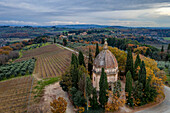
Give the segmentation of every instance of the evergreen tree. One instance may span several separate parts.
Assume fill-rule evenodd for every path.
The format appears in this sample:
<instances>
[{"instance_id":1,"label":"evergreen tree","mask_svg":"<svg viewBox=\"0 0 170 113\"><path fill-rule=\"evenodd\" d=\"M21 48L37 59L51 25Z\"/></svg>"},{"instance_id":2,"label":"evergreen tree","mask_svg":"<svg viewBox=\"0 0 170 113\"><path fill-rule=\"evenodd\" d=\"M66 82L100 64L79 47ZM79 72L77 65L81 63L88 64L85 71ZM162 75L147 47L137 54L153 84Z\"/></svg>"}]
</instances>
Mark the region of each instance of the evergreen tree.
<instances>
[{"instance_id":1,"label":"evergreen tree","mask_svg":"<svg viewBox=\"0 0 170 113\"><path fill-rule=\"evenodd\" d=\"M166 50L170 50L170 44L168 44L168 49Z\"/></svg>"},{"instance_id":2,"label":"evergreen tree","mask_svg":"<svg viewBox=\"0 0 170 113\"><path fill-rule=\"evenodd\" d=\"M125 74L129 71L130 71L133 79L134 79L134 74L133 63L133 59L131 49L128 49L127 57L125 70Z\"/></svg>"},{"instance_id":3,"label":"evergreen tree","mask_svg":"<svg viewBox=\"0 0 170 113\"><path fill-rule=\"evenodd\" d=\"M63 45L66 46L67 44L67 40L65 39L63 39Z\"/></svg>"},{"instance_id":4,"label":"evergreen tree","mask_svg":"<svg viewBox=\"0 0 170 113\"><path fill-rule=\"evenodd\" d=\"M170 51L170 44L168 44L167 52L169 55Z\"/></svg>"},{"instance_id":5,"label":"evergreen tree","mask_svg":"<svg viewBox=\"0 0 170 113\"><path fill-rule=\"evenodd\" d=\"M99 87L100 91L99 92L99 101L102 107L104 107L108 100L108 96L106 95L107 93L107 89L108 83L105 82L108 80L104 80L107 78L105 77L106 75L104 71L104 68L102 68L101 77L100 76Z\"/></svg>"},{"instance_id":6,"label":"evergreen tree","mask_svg":"<svg viewBox=\"0 0 170 113\"><path fill-rule=\"evenodd\" d=\"M125 92L129 93L128 94L127 101L128 104L129 102L132 106L133 102L131 99L132 89L132 76L130 71L128 71L126 75L126 81L125 88Z\"/></svg>"},{"instance_id":7,"label":"evergreen tree","mask_svg":"<svg viewBox=\"0 0 170 113\"><path fill-rule=\"evenodd\" d=\"M135 71L134 75L135 75L134 79L137 80L138 76L137 69L139 65L140 67L141 61L139 54L138 54L136 58L135 63L134 69Z\"/></svg>"},{"instance_id":8,"label":"evergreen tree","mask_svg":"<svg viewBox=\"0 0 170 113\"><path fill-rule=\"evenodd\" d=\"M99 104L97 98L97 93L96 88L93 88L92 97L91 99L90 97L90 104L93 110L95 110L99 108Z\"/></svg>"},{"instance_id":9,"label":"evergreen tree","mask_svg":"<svg viewBox=\"0 0 170 113\"><path fill-rule=\"evenodd\" d=\"M71 78L72 76L72 86L78 89L79 76L78 73L78 68L76 64L72 64L74 65L71 65L70 72Z\"/></svg>"},{"instance_id":10,"label":"evergreen tree","mask_svg":"<svg viewBox=\"0 0 170 113\"><path fill-rule=\"evenodd\" d=\"M92 83L90 77L87 76L86 79L86 83L85 87L86 85L85 91L86 89L86 93L87 105L87 109L88 111L88 107L89 103L88 105L89 98L92 93L93 88Z\"/></svg>"},{"instance_id":11,"label":"evergreen tree","mask_svg":"<svg viewBox=\"0 0 170 113\"><path fill-rule=\"evenodd\" d=\"M145 88L146 82L146 70L144 61L143 60L140 66L139 74L138 75L138 79L139 83L142 83L143 87L144 88Z\"/></svg>"},{"instance_id":12,"label":"evergreen tree","mask_svg":"<svg viewBox=\"0 0 170 113\"><path fill-rule=\"evenodd\" d=\"M78 87L79 77L78 64L79 64L78 61L77 56L74 54L72 54L71 62L70 73L70 74L72 78L72 83L73 87L79 88Z\"/></svg>"},{"instance_id":13,"label":"evergreen tree","mask_svg":"<svg viewBox=\"0 0 170 113\"><path fill-rule=\"evenodd\" d=\"M78 59L76 55L72 53L71 61L71 65L76 64L77 68L79 64Z\"/></svg>"},{"instance_id":14,"label":"evergreen tree","mask_svg":"<svg viewBox=\"0 0 170 113\"><path fill-rule=\"evenodd\" d=\"M151 52L149 48L147 48L145 55L146 56L151 56Z\"/></svg>"},{"instance_id":15,"label":"evergreen tree","mask_svg":"<svg viewBox=\"0 0 170 113\"><path fill-rule=\"evenodd\" d=\"M99 50L98 43L96 43L96 50L95 57L99 54Z\"/></svg>"},{"instance_id":16,"label":"evergreen tree","mask_svg":"<svg viewBox=\"0 0 170 113\"><path fill-rule=\"evenodd\" d=\"M104 44L105 41L103 37L101 43L102 44Z\"/></svg>"},{"instance_id":17,"label":"evergreen tree","mask_svg":"<svg viewBox=\"0 0 170 113\"><path fill-rule=\"evenodd\" d=\"M162 44L161 52L164 52L164 46Z\"/></svg>"},{"instance_id":18,"label":"evergreen tree","mask_svg":"<svg viewBox=\"0 0 170 113\"><path fill-rule=\"evenodd\" d=\"M91 79L92 79L92 75L93 65L93 60L91 52L91 49L89 47L89 53L88 66L88 71Z\"/></svg>"},{"instance_id":19,"label":"evergreen tree","mask_svg":"<svg viewBox=\"0 0 170 113\"><path fill-rule=\"evenodd\" d=\"M78 81L79 79L78 83L78 87L81 92L82 90L83 95L85 91L85 86L86 82L84 81L86 81L86 77L88 74L87 70L86 69L83 65L82 65L78 67Z\"/></svg>"},{"instance_id":20,"label":"evergreen tree","mask_svg":"<svg viewBox=\"0 0 170 113\"><path fill-rule=\"evenodd\" d=\"M147 79L145 88L144 93L144 97L140 100L142 100L142 104L146 104L150 102L153 102L158 93L157 92L155 88L151 87L150 83L151 81L151 77L147 77L149 78Z\"/></svg>"},{"instance_id":21,"label":"evergreen tree","mask_svg":"<svg viewBox=\"0 0 170 113\"><path fill-rule=\"evenodd\" d=\"M138 81L135 81L134 85L135 84L133 88L133 96L135 100L140 99L140 101L143 97L143 93L144 95L143 91L143 87L142 83L139 83ZM136 103L137 105L141 105L141 103Z\"/></svg>"},{"instance_id":22,"label":"evergreen tree","mask_svg":"<svg viewBox=\"0 0 170 113\"><path fill-rule=\"evenodd\" d=\"M56 43L56 38L54 36L54 43Z\"/></svg>"},{"instance_id":23,"label":"evergreen tree","mask_svg":"<svg viewBox=\"0 0 170 113\"><path fill-rule=\"evenodd\" d=\"M79 57L78 55L79 63L79 64L84 66L85 68L86 66L84 60L84 56L82 52L80 50L79 52Z\"/></svg>"}]
</instances>

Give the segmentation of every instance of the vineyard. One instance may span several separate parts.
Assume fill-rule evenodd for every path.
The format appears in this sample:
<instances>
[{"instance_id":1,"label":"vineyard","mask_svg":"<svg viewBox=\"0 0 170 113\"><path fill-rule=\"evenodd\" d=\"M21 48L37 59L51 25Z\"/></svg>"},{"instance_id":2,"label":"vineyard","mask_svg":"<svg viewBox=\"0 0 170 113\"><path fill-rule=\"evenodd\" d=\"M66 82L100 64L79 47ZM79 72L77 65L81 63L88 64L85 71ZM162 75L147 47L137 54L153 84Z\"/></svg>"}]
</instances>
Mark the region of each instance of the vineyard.
<instances>
[{"instance_id":1,"label":"vineyard","mask_svg":"<svg viewBox=\"0 0 170 113\"><path fill-rule=\"evenodd\" d=\"M47 45L49 46L45 46L38 48L26 51L23 52L23 56L19 59L18 59L14 62L17 62L29 59L34 57L35 58L37 59L34 71L34 73L37 77L42 78L48 78L58 76L62 74L63 74L70 64L71 58L71 52L65 49L58 47L55 45Z\"/></svg>"},{"instance_id":2,"label":"vineyard","mask_svg":"<svg viewBox=\"0 0 170 113\"><path fill-rule=\"evenodd\" d=\"M14 79L1 82L0 83L0 113L19 113L23 112L27 110L28 104L31 104L33 101L33 94L29 92L31 92L31 88L33 87L34 81L32 76L26 76L28 77L24 77L16 78Z\"/></svg>"},{"instance_id":3,"label":"vineyard","mask_svg":"<svg viewBox=\"0 0 170 113\"><path fill-rule=\"evenodd\" d=\"M0 81L3 80L14 77L28 75L28 74L32 74L32 73L34 69L34 67L35 59L31 59L29 60L20 62L9 64L5 64L7 65L0 66Z\"/></svg>"}]
</instances>

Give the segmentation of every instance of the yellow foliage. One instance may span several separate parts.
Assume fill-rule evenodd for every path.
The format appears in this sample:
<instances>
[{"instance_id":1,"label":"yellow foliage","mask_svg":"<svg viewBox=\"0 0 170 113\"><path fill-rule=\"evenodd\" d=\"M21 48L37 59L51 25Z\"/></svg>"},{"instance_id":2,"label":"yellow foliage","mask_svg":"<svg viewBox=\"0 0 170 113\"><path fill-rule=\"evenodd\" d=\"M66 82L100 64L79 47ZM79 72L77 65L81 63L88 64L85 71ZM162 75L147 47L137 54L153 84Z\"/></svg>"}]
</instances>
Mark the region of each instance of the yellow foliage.
<instances>
[{"instance_id":1,"label":"yellow foliage","mask_svg":"<svg viewBox=\"0 0 170 113\"><path fill-rule=\"evenodd\" d=\"M142 50L144 54L145 52L146 54L146 51L148 47L144 46L140 47L134 48L134 53L139 54L141 53Z\"/></svg>"},{"instance_id":2,"label":"yellow foliage","mask_svg":"<svg viewBox=\"0 0 170 113\"><path fill-rule=\"evenodd\" d=\"M151 82L150 84L154 87L155 87L158 93L157 100L161 98L163 95L164 97L163 86L163 81L167 80L166 79L165 73L163 71L159 71L161 70L157 67L157 62L153 59L151 59L142 55L140 55L141 60L145 62L146 74L146 76L147 80L150 75L151 77ZM134 62L136 60L136 56L138 55L134 55L133 53ZM156 76L155 74L156 72Z\"/></svg>"},{"instance_id":3,"label":"yellow foliage","mask_svg":"<svg viewBox=\"0 0 170 113\"><path fill-rule=\"evenodd\" d=\"M84 107L79 107L79 113L83 113L85 111Z\"/></svg>"},{"instance_id":4,"label":"yellow foliage","mask_svg":"<svg viewBox=\"0 0 170 113\"><path fill-rule=\"evenodd\" d=\"M115 47L114 48L112 47L108 47L109 50L113 53L116 58L118 62L119 67L118 65L120 71L125 71L125 67L127 56L127 54L123 51L122 51Z\"/></svg>"},{"instance_id":5,"label":"yellow foliage","mask_svg":"<svg viewBox=\"0 0 170 113\"><path fill-rule=\"evenodd\" d=\"M51 108L51 112L54 113L65 113L67 107L67 103L65 99L62 97L57 98L59 99L54 99L53 102L50 103Z\"/></svg>"},{"instance_id":6,"label":"yellow foliage","mask_svg":"<svg viewBox=\"0 0 170 113\"><path fill-rule=\"evenodd\" d=\"M125 102L125 100L120 98L118 98L118 96L113 94L113 92L112 91L108 91L109 96L110 94L109 98L110 96L109 100L110 99L106 105L105 104L105 108L106 112L113 112L118 110L120 106L121 107L124 106Z\"/></svg>"}]
</instances>

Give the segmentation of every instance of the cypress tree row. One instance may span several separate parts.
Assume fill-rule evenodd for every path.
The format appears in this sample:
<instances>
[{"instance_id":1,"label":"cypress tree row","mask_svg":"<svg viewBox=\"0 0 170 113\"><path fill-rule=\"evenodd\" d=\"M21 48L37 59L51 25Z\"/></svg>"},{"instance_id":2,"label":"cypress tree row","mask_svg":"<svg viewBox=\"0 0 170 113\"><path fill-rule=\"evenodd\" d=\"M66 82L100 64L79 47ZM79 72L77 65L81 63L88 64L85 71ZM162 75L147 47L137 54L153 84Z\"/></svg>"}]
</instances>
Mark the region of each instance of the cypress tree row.
<instances>
[{"instance_id":1,"label":"cypress tree row","mask_svg":"<svg viewBox=\"0 0 170 113\"><path fill-rule=\"evenodd\" d=\"M127 57L125 69L125 73L126 75L128 71L130 71L133 79L134 79L134 75L133 62L133 58L132 54L131 49L128 49Z\"/></svg>"},{"instance_id":2,"label":"cypress tree row","mask_svg":"<svg viewBox=\"0 0 170 113\"><path fill-rule=\"evenodd\" d=\"M126 75L126 81L125 88L125 92L129 93L128 94L127 101L127 103L130 103L131 107L133 105L133 101L131 97L132 91L132 76L130 71L128 71Z\"/></svg>"},{"instance_id":3,"label":"cypress tree row","mask_svg":"<svg viewBox=\"0 0 170 113\"><path fill-rule=\"evenodd\" d=\"M144 90L145 89L146 81L146 70L144 61L143 60L140 66L139 74L138 75L138 79L139 83L142 83L143 85Z\"/></svg>"},{"instance_id":4,"label":"cypress tree row","mask_svg":"<svg viewBox=\"0 0 170 113\"><path fill-rule=\"evenodd\" d=\"M84 56L82 52L80 50L79 52L79 56L78 57L79 61L79 65L84 65L82 66L86 67L84 60Z\"/></svg>"},{"instance_id":5,"label":"cypress tree row","mask_svg":"<svg viewBox=\"0 0 170 113\"><path fill-rule=\"evenodd\" d=\"M101 77L100 76L99 87L99 101L102 107L104 107L106 104L108 100L108 96L106 96L107 92L105 91L107 91L108 83L106 83L107 79L106 81L107 77L105 77L106 75L105 71L104 73L104 68L102 68Z\"/></svg>"},{"instance_id":6,"label":"cypress tree row","mask_svg":"<svg viewBox=\"0 0 170 113\"><path fill-rule=\"evenodd\" d=\"M134 72L135 70L134 77L135 75L134 80L138 80L138 76L137 69L139 65L140 67L141 61L139 54L138 54L135 61Z\"/></svg>"},{"instance_id":7,"label":"cypress tree row","mask_svg":"<svg viewBox=\"0 0 170 113\"><path fill-rule=\"evenodd\" d=\"M95 57L99 54L99 50L98 43L96 43L96 50Z\"/></svg>"},{"instance_id":8,"label":"cypress tree row","mask_svg":"<svg viewBox=\"0 0 170 113\"><path fill-rule=\"evenodd\" d=\"M88 70L91 80L92 78L92 74L93 64L93 60L91 52L91 49L89 47L89 53L88 66Z\"/></svg>"}]
</instances>

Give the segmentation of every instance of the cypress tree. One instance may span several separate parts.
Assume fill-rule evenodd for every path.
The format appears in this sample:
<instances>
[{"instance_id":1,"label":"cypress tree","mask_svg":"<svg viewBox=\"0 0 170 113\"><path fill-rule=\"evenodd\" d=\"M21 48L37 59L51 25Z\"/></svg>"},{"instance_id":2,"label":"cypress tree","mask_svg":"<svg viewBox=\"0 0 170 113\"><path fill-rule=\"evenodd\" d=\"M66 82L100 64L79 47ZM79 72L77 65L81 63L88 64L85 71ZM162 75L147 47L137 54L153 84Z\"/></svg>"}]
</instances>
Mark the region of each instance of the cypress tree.
<instances>
[{"instance_id":1,"label":"cypress tree","mask_svg":"<svg viewBox=\"0 0 170 113\"><path fill-rule=\"evenodd\" d=\"M129 71L130 71L133 79L134 79L134 73L133 62L133 58L131 50L132 49L128 49L127 57L125 70L125 74Z\"/></svg>"},{"instance_id":2,"label":"cypress tree","mask_svg":"<svg viewBox=\"0 0 170 113\"><path fill-rule=\"evenodd\" d=\"M67 40L65 39L63 39L63 45L66 46L67 44Z\"/></svg>"},{"instance_id":3,"label":"cypress tree","mask_svg":"<svg viewBox=\"0 0 170 113\"><path fill-rule=\"evenodd\" d=\"M78 74L78 60L76 55L74 54L72 54L71 63L70 74L72 78L72 83L74 87L78 88L78 83L79 79Z\"/></svg>"},{"instance_id":4,"label":"cypress tree","mask_svg":"<svg viewBox=\"0 0 170 113\"><path fill-rule=\"evenodd\" d=\"M88 111L88 106L89 104L88 103L90 95L92 94L93 88L91 80L89 76L87 76L86 79L86 86L85 84L86 88L85 86L86 93L87 105L87 109Z\"/></svg>"},{"instance_id":5,"label":"cypress tree","mask_svg":"<svg viewBox=\"0 0 170 113\"><path fill-rule=\"evenodd\" d=\"M143 88L145 88L146 82L146 70L144 61L143 60L140 66L139 74L138 75L138 79L139 83L142 83L143 84Z\"/></svg>"},{"instance_id":6,"label":"cypress tree","mask_svg":"<svg viewBox=\"0 0 170 113\"><path fill-rule=\"evenodd\" d=\"M145 55L146 56L151 56L151 52L149 48L147 48Z\"/></svg>"},{"instance_id":7,"label":"cypress tree","mask_svg":"<svg viewBox=\"0 0 170 113\"><path fill-rule=\"evenodd\" d=\"M78 89L78 83L79 79L78 74L78 68L76 64L72 64L74 65L71 65L70 72L70 74L72 78L72 86Z\"/></svg>"},{"instance_id":8,"label":"cypress tree","mask_svg":"<svg viewBox=\"0 0 170 113\"><path fill-rule=\"evenodd\" d=\"M79 65L84 65L82 66L86 67L84 60L84 56L82 52L80 50L79 52L79 56L78 57L79 61Z\"/></svg>"},{"instance_id":9,"label":"cypress tree","mask_svg":"<svg viewBox=\"0 0 170 113\"><path fill-rule=\"evenodd\" d=\"M99 50L98 43L96 43L96 50L95 57L99 54Z\"/></svg>"},{"instance_id":10,"label":"cypress tree","mask_svg":"<svg viewBox=\"0 0 170 113\"><path fill-rule=\"evenodd\" d=\"M56 43L56 38L54 36L54 43Z\"/></svg>"},{"instance_id":11,"label":"cypress tree","mask_svg":"<svg viewBox=\"0 0 170 113\"><path fill-rule=\"evenodd\" d=\"M99 108L99 104L97 98L97 93L96 88L93 88L92 97L90 100L90 104L93 110L95 110Z\"/></svg>"},{"instance_id":12,"label":"cypress tree","mask_svg":"<svg viewBox=\"0 0 170 113\"><path fill-rule=\"evenodd\" d=\"M104 68L102 68L101 77L100 76L99 87L100 91L99 92L99 101L102 107L104 107L108 100L108 96L106 96L107 92L106 92L108 84L108 83L105 82L108 80L104 80L107 78L105 77L106 75L104 71Z\"/></svg>"},{"instance_id":13,"label":"cypress tree","mask_svg":"<svg viewBox=\"0 0 170 113\"><path fill-rule=\"evenodd\" d=\"M103 37L101 43L102 44L104 44L105 41Z\"/></svg>"},{"instance_id":14,"label":"cypress tree","mask_svg":"<svg viewBox=\"0 0 170 113\"><path fill-rule=\"evenodd\" d=\"M91 80L92 78L92 74L93 64L93 60L91 52L91 49L89 47L89 53L88 66L88 70Z\"/></svg>"},{"instance_id":15,"label":"cypress tree","mask_svg":"<svg viewBox=\"0 0 170 113\"><path fill-rule=\"evenodd\" d=\"M138 76L137 71L138 66L140 66L141 62L141 60L139 54L138 54L136 58L135 63L134 69L135 71L134 75L135 75L134 79L137 80Z\"/></svg>"},{"instance_id":16,"label":"cypress tree","mask_svg":"<svg viewBox=\"0 0 170 113\"><path fill-rule=\"evenodd\" d=\"M162 44L161 52L164 52L164 46Z\"/></svg>"},{"instance_id":17,"label":"cypress tree","mask_svg":"<svg viewBox=\"0 0 170 113\"><path fill-rule=\"evenodd\" d=\"M132 89L132 76L130 71L128 71L126 75L126 81L125 88L125 92L129 93L128 94L128 98L127 96L128 99L127 102L130 103L131 103L131 99Z\"/></svg>"},{"instance_id":18,"label":"cypress tree","mask_svg":"<svg viewBox=\"0 0 170 113\"><path fill-rule=\"evenodd\" d=\"M72 53L71 61L71 65L76 64L77 68L79 64L78 59L76 55Z\"/></svg>"}]
</instances>

